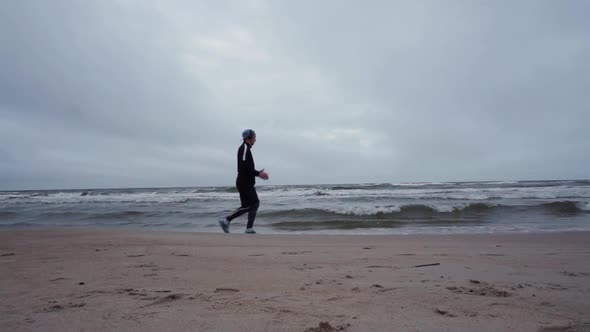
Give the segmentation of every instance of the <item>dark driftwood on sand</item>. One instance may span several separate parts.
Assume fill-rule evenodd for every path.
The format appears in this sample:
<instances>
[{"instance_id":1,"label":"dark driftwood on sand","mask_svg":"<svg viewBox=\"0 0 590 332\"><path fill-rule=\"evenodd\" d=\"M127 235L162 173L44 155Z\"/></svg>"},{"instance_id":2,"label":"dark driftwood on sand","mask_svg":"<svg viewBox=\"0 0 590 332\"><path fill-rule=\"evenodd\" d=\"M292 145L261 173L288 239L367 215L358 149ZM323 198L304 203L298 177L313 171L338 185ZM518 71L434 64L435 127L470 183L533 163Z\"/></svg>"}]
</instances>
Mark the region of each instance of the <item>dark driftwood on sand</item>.
<instances>
[{"instance_id":1,"label":"dark driftwood on sand","mask_svg":"<svg viewBox=\"0 0 590 332\"><path fill-rule=\"evenodd\" d=\"M414 267L420 267L433 266L440 265L440 263L432 263L428 264L425 264L413 266Z\"/></svg>"}]
</instances>

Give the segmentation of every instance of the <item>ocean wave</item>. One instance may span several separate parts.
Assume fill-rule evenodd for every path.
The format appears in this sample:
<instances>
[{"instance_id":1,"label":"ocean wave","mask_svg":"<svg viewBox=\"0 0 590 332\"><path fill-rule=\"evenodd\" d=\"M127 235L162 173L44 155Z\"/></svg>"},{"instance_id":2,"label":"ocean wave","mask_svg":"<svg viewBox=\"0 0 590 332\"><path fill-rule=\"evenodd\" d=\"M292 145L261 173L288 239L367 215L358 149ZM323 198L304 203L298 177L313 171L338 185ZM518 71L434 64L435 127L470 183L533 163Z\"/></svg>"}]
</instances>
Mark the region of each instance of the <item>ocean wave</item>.
<instances>
[{"instance_id":1,"label":"ocean wave","mask_svg":"<svg viewBox=\"0 0 590 332\"><path fill-rule=\"evenodd\" d=\"M6 197L8 198L7 199L11 200L18 199L25 199L31 197L30 195L11 195Z\"/></svg>"},{"instance_id":2,"label":"ocean wave","mask_svg":"<svg viewBox=\"0 0 590 332\"><path fill-rule=\"evenodd\" d=\"M54 220L94 220L107 219L111 220L123 218L137 218L146 216L148 214L146 212L131 210L127 210L125 211L103 212L76 212L72 211L46 212L35 215L38 220L47 220L45 219Z\"/></svg>"},{"instance_id":3,"label":"ocean wave","mask_svg":"<svg viewBox=\"0 0 590 332\"><path fill-rule=\"evenodd\" d=\"M0 216L5 216L16 215L17 213L13 211L0 211Z\"/></svg>"},{"instance_id":4,"label":"ocean wave","mask_svg":"<svg viewBox=\"0 0 590 332\"><path fill-rule=\"evenodd\" d=\"M138 218L146 215L146 212L130 210L128 211L121 211L105 213L93 214L87 216L87 219L108 219L129 218Z\"/></svg>"},{"instance_id":5,"label":"ocean wave","mask_svg":"<svg viewBox=\"0 0 590 332\"><path fill-rule=\"evenodd\" d=\"M344 220L353 219L364 219L435 218L446 218L453 217L458 218L483 217L496 212L514 212L515 210L555 214L578 214L590 211L590 202L557 201L553 202L527 205L507 205L478 202L465 202L453 205L435 204L415 204L372 206L349 206L343 207L290 209L258 213L262 216L269 219L300 219L304 220L315 219L328 219L332 218Z\"/></svg>"},{"instance_id":6,"label":"ocean wave","mask_svg":"<svg viewBox=\"0 0 590 332\"><path fill-rule=\"evenodd\" d=\"M47 218L48 219L74 219L83 218L89 215L88 213L82 212L67 211L55 212L51 211L53 212L45 212L38 214L39 218L43 219Z\"/></svg>"},{"instance_id":7,"label":"ocean wave","mask_svg":"<svg viewBox=\"0 0 590 332\"><path fill-rule=\"evenodd\" d=\"M321 200L340 199L362 200L375 199L425 200L446 200L450 201L469 200L485 201L504 200L585 200L590 198L590 181L584 180L575 181L491 182L431 183L415 183L397 184L385 183L341 185L281 186L269 186L265 185L257 187L260 198L269 199L296 199L300 198ZM95 204L137 203L162 204L187 203L200 200L228 200L237 198L236 187L218 187L188 188L117 189L17 192L13 191L0 193L0 207L23 204L77 204L84 203Z\"/></svg>"},{"instance_id":8,"label":"ocean wave","mask_svg":"<svg viewBox=\"0 0 590 332\"><path fill-rule=\"evenodd\" d=\"M326 188L329 190L364 190L385 189L389 189L397 187L397 186L390 183L374 183L370 184L361 184L341 185L337 185Z\"/></svg>"},{"instance_id":9,"label":"ocean wave","mask_svg":"<svg viewBox=\"0 0 590 332\"><path fill-rule=\"evenodd\" d=\"M363 228L390 228L395 225L391 222L370 222L365 221L359 222L352 221L348 222L343 222L339 220L335 220L333 221L296 221L288 222L290 221L276 222L269 225L272 227L278 229L293 231L301 231L324 230L347 230Z\"/></svg>"},{"instance_id":10,"label":"ocean wave","mask_svg":"<svg viewBox=\"0 0 590 332\"><path fill-rule=\"evenodd\" d=\"M235 194L222 193L196 194L189 193L169 194L140 193L117 195L112 194L106 195L99 194L82 196L79 194L70 194L61 193L44 196L33 197L31 196L21 196L13 199L0 201L0 207L5 206L28 204L49 205L71 204L75 205L84 204L139 204L143 203L154 204L162 204L189 203L195 201L222 200L236 197Z\"/></svg>"},{"instance_id":11,"label":"ocean wave","mask_svg":"<svg viewBox=\"0 0 590 332\"><path fill-rule=\"evenodd\" d=\"M40 226L34 223L24 222L14 222L12 223L0 223L0 228L15 228L34 227L38 227Z\"/></svg>"},{"instance_id":12,"label":"ocean wave","mask_svg":"<svg viewBox=\"0 0 590 332\"><path fill-rule=\"evenodd\" d=\"M336 213L343 213L347 215L363 216L380 215L388 215L427 214L442 214L468 212L475 212L479 213L489 211L498 206L496 204L480 203L470 203L464 202L455 205L433 204L408 204L397 206L393 205L387 206L376 206L370 209L362 208L332 209L329 211Z\"/></svg>"},{"instance_id":13,"label":"ocean wave","mask_svg":"<svg viewBox=\"0 0 590 332\"><path fill-rule=\"evenodd\" d=\"M260 215L269 218L300 218L304 219L318 217L385 217L389 216L394 217L416 215L424 215L469 213L483 213L494 209L496 205L480 203L466 203L461 205L451 206L442 206L418 204L379 206L365 207L359 206L335 208L327 208L323 209L315 208L293 209L267 212L260 212Z\"/></svg>"},{"instance_id":14,"label":"ocean wave","mask_svg":"<svg viewBox=\"0 0 590 332\"><path fill-rule=\"evenodd\" d=\"M563 214L574 214L586 211L588 206L588 202L561 201L556 202L552 202L543 204L542 205L545 209L552 213Z\"/></svg>"},{"instance_id":15,"label":"ocean wave","mask_svg":"<svg viewBox=\"0 0 590 332\"><path fill-rule=\"evenodd\" d=\"M9 218L14 217L18 215L18 213L11 211L0 211L0 218Z\"/></svg>"},{"instance_id":16,"label":"ocean wave","mask_svg":"<svg viewBox=\"0 0 590 332\"><path fill-rule=\"evenodd\" d=\"M234 187L212 187L210 188L202 188L194 190L191 191L191 193L199 194L216 193L236 193L238 192L236 188Z\"/></svg>"},{"instance_id":17,"label":"ocean wave","mask_svg":"<svg viewBox=\"0 0 590 332\"><path fill-rule=\"evenodd\" d=\"M330 230L343 230L366 229L385 229L405 227L412 225L422 224L426 223L433 227L448 226L471 226L483 224L484 220L471 220L468 222L452 218L441 218L437 219L420 220L410 219L383 219L361 220L340 220L340 219L316 221L280 221L271 223L270 226L277 229L292 231L307 231Z\"/></svg>"}]
</instances>

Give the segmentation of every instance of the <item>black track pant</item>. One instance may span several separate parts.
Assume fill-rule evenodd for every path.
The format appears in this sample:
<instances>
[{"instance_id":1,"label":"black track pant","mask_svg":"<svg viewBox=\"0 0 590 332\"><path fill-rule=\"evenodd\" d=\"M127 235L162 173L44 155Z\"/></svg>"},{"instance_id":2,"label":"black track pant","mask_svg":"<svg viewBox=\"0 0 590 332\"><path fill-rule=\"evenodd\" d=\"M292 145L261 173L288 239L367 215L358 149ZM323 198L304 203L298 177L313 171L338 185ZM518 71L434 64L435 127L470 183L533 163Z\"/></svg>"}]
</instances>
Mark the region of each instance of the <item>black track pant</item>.
<instances>
[{"instance_id":1,"label":"black track pant","mask_svg":"<svg viewBox=\"0 0 590 332\"><path fill-rule=\"evenodd\" d=\"M232 212L226 219L230 222L234 219L248 212L248 217L247 228L252 228L254 223L259 205L259 201L255 187L252 185L246 185L246 186L237 184L237 188L240 195L241 207Z\"/></svg>"}]
</instances>

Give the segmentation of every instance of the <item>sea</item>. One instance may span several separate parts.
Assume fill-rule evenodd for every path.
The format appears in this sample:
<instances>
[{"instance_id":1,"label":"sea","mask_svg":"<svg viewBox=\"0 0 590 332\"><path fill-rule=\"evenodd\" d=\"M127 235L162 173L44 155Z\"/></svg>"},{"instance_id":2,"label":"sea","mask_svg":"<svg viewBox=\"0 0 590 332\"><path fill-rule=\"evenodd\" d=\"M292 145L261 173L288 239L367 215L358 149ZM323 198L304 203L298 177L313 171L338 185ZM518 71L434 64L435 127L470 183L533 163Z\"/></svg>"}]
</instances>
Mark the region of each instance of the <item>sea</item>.
<instances>
[{"instance_id":1,"label":"sea","mask_svg":"<svg viewBox=\"0 0 590 332\"><path fill-rule=\"evenodd\" d=\"M577 231L590 231L590 180L555 180L551 181L505 181L422 183L385 183L306 185L258 185L257 190L261 203L254 227L259 234L363 234L368 235L403 234L527 233ZM221 232L218 223L219 218L239 207L239 196L235 187L183 187L176 188L79 189L73 190L0 191L0 229L22 229L54 227L81 227L192 232ZM231 229L233 233L244 233L247 216L234 219Z\"/></svg>"}]
</instances>

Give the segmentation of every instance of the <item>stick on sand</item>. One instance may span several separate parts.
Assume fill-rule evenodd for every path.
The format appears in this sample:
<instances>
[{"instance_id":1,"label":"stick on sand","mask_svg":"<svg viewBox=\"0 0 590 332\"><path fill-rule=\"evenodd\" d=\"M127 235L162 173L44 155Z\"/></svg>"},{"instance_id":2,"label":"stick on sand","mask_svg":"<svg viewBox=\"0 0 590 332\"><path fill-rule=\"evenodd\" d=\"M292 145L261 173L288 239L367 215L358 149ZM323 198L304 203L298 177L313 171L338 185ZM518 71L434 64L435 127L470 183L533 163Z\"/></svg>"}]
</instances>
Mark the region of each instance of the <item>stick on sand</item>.
<instances>
[{"instance_id":1,"label":"stick on sand","mask_svg":"<svg viewBox=\"0 0 590 332\"><path fill-rule=\"evenodd\" d=\"M428 264L425 264L413 266L414 267L420 267L433 266L440 265L440 263L432 263Z\"/></svg>"}]
</instances>

